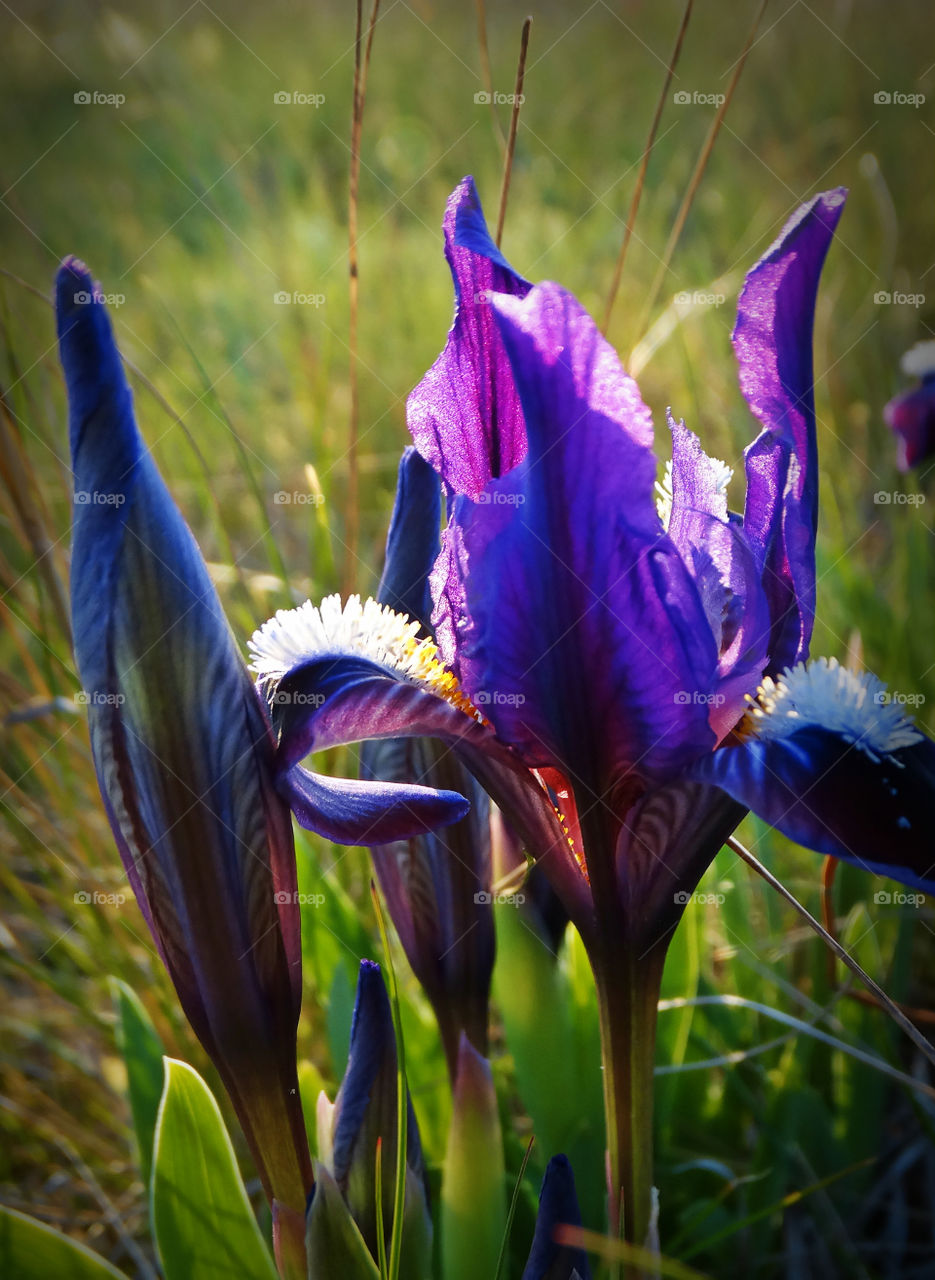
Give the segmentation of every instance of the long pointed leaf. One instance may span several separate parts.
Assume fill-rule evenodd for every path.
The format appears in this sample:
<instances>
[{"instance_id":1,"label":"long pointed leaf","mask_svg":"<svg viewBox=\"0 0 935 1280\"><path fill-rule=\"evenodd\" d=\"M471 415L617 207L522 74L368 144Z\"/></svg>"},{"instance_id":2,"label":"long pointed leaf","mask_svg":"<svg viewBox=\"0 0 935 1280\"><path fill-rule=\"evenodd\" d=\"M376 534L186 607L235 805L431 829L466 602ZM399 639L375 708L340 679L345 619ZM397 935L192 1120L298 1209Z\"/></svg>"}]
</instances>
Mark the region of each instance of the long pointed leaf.
<instances>
[{"instance_id":1,"label":"long pointed leaf","mask_svg":"<svg viewBox=\"0 0 935 1280\"><path fill-rule=\"evenodd\" d=\"M165 1058L166 1081L156 1130L151 1201L152 1225L166 1280L227 1280L234 1275L240 1280L277 1280L275 1266L255 1220L221 1113L211 1092L195 1070L181 1061Z\"/></svg>"}]
</instances>

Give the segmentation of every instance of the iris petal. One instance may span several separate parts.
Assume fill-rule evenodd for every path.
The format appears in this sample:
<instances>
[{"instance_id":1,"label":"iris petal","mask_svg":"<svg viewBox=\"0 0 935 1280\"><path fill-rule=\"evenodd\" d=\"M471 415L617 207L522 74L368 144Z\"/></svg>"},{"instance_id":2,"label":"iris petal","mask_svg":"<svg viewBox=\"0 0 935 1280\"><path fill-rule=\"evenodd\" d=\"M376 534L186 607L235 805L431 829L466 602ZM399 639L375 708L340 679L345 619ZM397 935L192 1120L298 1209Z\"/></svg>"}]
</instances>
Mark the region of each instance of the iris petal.
<instances>
[{"instance_id":1,"label":"iris petal","mask_svg":"<svg viewBox=\"0 0 935 1280\"><path fill-rule=\"evenodd\" d=\"M736 722L744 710L744 698L757 687L765 664L770 634L770 614L755 557L739 521L729 516L726 492L729 469L706 456L696 435L669 416L673 444L671 509L667 529L696 580L720 653L718 690L711 704L710 722L719 740Z\"/></svg>"},{"instance_id":2,"label":"iris petal","mask_svg":"<svg viewBox=\"0 0 935 1280\"><path fill-rule=\"evenodd\" d=\"M361 781L335 778L315 773L296 764L279 781L279 791L290 805L300 825L336 843L347 844L380 845L388 841L407 840L439 826L455 822L467 815L470 805L459 793L430 787L369 780Z\"/></svg>"},{"instance_id":3,"label":"iris petal","mask_svg":"<svg viewBox=\"0 0 935 1280\"><path fill-rule=\"evenodd\" d=\"M421 622L424 633L428 633L432 607L427 578L439 553L441 510L441 486L438 476L411 445L404 452L399 465L396 500L387 539L385 562L377 597L380 603Z\"/></svg>"},{"instance_id":4,"label":"iris petal","mask_svg":"<svg viewBox=\"0 0 935 1280\"><path fill-rule=\"evenodd\" d=\"M522 413L510 368L489 302L490 295L503 292L523 297L530 287L509 265L489 236L473 179L466 176L449 198L444 219L445 252L453 277L456 296L455 316L445 349L407 399L407 423L419 452L439 472L451 490L477 497L491 478L507 473L524 456L526 445Z\"/></svg>"},{"instance_id":5,"label":"iris petal","mask_svg":"<svg viewBox=\"0 0 935 1280\"><path fill-rule=\"evenodd\" d=\"M697 588L658 519L653 500L652 421L636 387L579 303L555 285L540 285L523 301L502 297L494 303L523 403L529 439L529 456L508 477L491 483L476 504L460 499L454 517L463 538L469 624L460 636L462 681L504 740L512 742L533 767L553 766L601 797L630 769L646 780L664 777L715 742L707 723L708 700L716 682L717 652Z\"/></svg>"},{"instance_id":6,"label":"iris petal","mask_svg":"<svg viewBox=\"0 0 935 1280\"><path fill-rule=\"evenodd\" d=\"M332 1174L373 1257L378 1257L377 1232L378 1213L382 1210L386 1237L391 1234L394 1203L394 1179L398 1128L397 1053L391 1007L379 966L364 959L360 966L346 1072L333 1109ZM421 1184L424 1172L420 1139L412 1104L407 1092L406 1165ZM377 1143L382 1143L382 1206L377 1205L374 1191Z\"/></svg>"},{"instance_id":7,"label":"iris petal","mask_svg":"<svg viewBox=\"0 0 935 1280\"><path fill-rule=\"evenodd\" d=\"M901 472L908 472L929 459L935 452L935 376L929 373L918 387L902 393L887 403L883 411L884 420L896 437L897 447L897 464Z\"/></svg>"},{"instance_id":8,"label":"iris petal","mask_svg":"<svg viewBox=\"0 0 935 1280\"><path fill-rule=\"evenodd\" d=\"M814 309L821 269L847 194L840 188L817 196L793 215L774 244L747 275L738 303L738 313L732 339L739 366L741 390L765 429L746 450L747 492L743 526L760 566L771 613L770 670L780 670L806 657L814 619L818 475L812 353Z\"/></svg>"},{"instance_id":9,"label":"iris petal","mask_svg":"<svg viewBox=\"0 0 935 1280\"><path fill-rule=\"evenodd\" d=\"M576 1276L581 1280L588 1280L590 1273L586 1255L583 1249L557 1243L554 1238L556 1228L560 1225L582 1226L572 1169L567 1157L561 1155L550 1158L540 1191L538 1213L532 1247L521 1280L572 1280Z\"/></svg>"},{"instance_id":10,"label":"iris petal","mask_svg":"<svg viewBox=\"0 0 935 1280\"><path fill-rule=\"evenodd\" d=\"M497 738L492 729L430 689L408 681L389 668L357 655L317 655L304 663L300 661L279 681L272 709L273 723L280 737L279 758L281 771L287 771L313 751L370 739L435 737L454 748L463 763L502 810L526 848L538 859L579 929L587 930L591 915L590 896L565 831L548 795L517 753Z\"/></svg>"},{"instance_id":11,"label":"iris petal","mask_svg":"<svg viewBox=\"0 0 935 1280\"><path fill-rule=\"evenodd\" d=\"M935 808L935 745L928 738L876 759L839 733L814 725L784 737L763 739L752 736L739 745L721 748L692 767L693 776L715 784L794 841L819 852L839 857L877 874L889 876L930 893L935 891L935 854L931 834L931 816Z\"/></svg>"},{"instance_id":12,"label":"iris petal","mask_svg":"<svg viewBox=\"0 0 935 1280\"><path fill-rule=\"evenodd\" d=\"M224 1080L254 1153L268 1194L297 1209L303 1207L311 1173L295 1078L295 1032L301 992L301 963L292 828L288 810L275 790L274 748L268 721L233 639L199 550L143 445L133 415L132 400L100 293L82 265L69 259L57 277L57 314L61 356L67 385L75 486L71 590L76 661L87 698L92 752L105 804L126 869L188 1018Z\"/></svg>"}]
</instances>

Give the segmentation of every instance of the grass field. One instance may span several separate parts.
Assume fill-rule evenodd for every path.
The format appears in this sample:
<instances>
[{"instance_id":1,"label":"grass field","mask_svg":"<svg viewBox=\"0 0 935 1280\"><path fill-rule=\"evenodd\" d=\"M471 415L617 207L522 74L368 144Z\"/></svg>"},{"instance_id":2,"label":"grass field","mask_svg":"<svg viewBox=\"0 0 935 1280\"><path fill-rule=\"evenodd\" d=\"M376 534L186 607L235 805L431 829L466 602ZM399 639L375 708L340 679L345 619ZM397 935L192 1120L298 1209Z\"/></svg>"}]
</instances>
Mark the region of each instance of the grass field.
<instances>
[{"instance_id":1,"label":"grass field","mask_svg":"<svg viewBox=\"0 0 935 1280\"><path fill-rule=\"evenodd\" d=\"M169 1050L217 1081L181 1014L127 885L98 796L68 637L69 472L65 406L48 297L56 263L69 252L86 259L112 301L117 338L131 364L140 425L213 570L235 630L243 639L278 606L335 591L346 578L349 392L347 208L354 12L342 3L42 4L11 0L0 16L0 326L0 656L3 886L0 1197L85 1240L130 1274L153 1275L108 977L119 976L140 994ZM935 129L935 64L926 5L777 0L769 4L657 300L646 314L664 246L716 109L741 53L755 5L699 4L665 110L609 333L654 411L661 458L667 405L699 433L708 451L737 465L756 429L738 389L729 335L741 279L801 200L837 184L852 192L822 280L814 351L822 492L815 652L862 661L913 703L923 727L935 734L935 563L930 475L899 476L881 408L902 385L898 357L914 341L935 336L931 158ZM690 907L669 957L659 1043L658 1173L664 1251L709 1275L923 1277L935 1266L935 1107L891 1071L931 1078L885 1014L849 997L850 985L794 914L725 850L702 886L724 902ZM360 202L360 542L350 564L355 589L369 594L378 577L399 452L406 441L405 397L443 345L453 305L439 227L446 197L463 173L474 173L489 220L496 221L508 109L474 101L484 88L474 6L386 0L376 29L363 130ZM639 162L683 8L679 3L488 5L493 89L511 93L523 15L535 18L502 248L527 278L559 280L602 315ZM302 835L299 883L328 885L327 909L304 908L305 1002L299 1042L310 1094L342 1076L357 956L373 952L367 852L338 850ZM935 1009L935 918L931 909L873 897L896 887L842 867L834 889L838 934L891 995L916 1008ZM401 961L411 1080L428 1160L436 1169L444 1152L448 1102L443 1060L426 1005ZM816 914L822 862L748 820L740 834ZM529 1128L521 1085L501 1036L494 1062L507 1128L507 1174L515 1178ZM569 1127L599 1141L599 1060L583 1054L581 1097L569 1098ZM545 1157L535 1151L514 1234L527 1242ZM582 1045L593 1022L573 950L560 980L581 998ZM731 485L732 506L742 505L742 472Z\"/></svg>"}]
</instances>

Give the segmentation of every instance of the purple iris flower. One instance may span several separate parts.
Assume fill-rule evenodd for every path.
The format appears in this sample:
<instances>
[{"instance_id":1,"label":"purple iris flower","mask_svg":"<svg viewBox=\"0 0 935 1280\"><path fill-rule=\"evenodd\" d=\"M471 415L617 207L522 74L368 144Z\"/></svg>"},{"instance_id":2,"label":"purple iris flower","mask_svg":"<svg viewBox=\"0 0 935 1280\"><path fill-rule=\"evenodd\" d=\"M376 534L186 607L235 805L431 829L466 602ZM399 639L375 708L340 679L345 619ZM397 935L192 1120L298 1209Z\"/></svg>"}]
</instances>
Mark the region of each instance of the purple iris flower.
<instances>
[{"instance_id":1,"label":"purple iris flower","mask_svg":"<svg viewBox=\"0 0 935 1280\"><path fill-rule=\"evenodd\" d=\"M901 471L907 472L920 465L935 453L935 341L920 342L904 355L901 364L903 372L920 380L919 385L898 395L888 402L883 412L885 422L897 438L897 465Z\"/></svg>"},{"instance_id":2,"label":"purple iris flower","mask_svg":"<svg viewBox=\"0 0 935 1280\"><path fill-rule=\"evenodd\" d=\"M284 701L272 709L286 770L312 750L355 739L433 734L451 743L499 805L528 852L540 862L587 942L609 894L646 949L676 921L679 904L748 807L806 845L925 886L934 870L925 819L931 808L933 746L885 697L880 684L827 662L805 667L814 616L817 467L811 352L813 313L820 271L845 199L841 190L821 195L799 210L745 280L734 336L742 389L763 430L746 451L747 491L743 517L728 512L725 466L707 457L693 433L670 419L673 449L669 484L656 507L651 413L593 322L571 295L552 283L530 287L510 269L487 235L473 185L467 178L452 195L444 224L457 295L456 317L445 351L409 400L416 445L441 473L449 496L448 524L431 579L437 645L373 602L280 614L253 637L254 664L267 695ZM288 698L310 691L322 696L316 708Z\"/></svg>"},{"instance_id":3,"label":"purple iris flower","mask_svg":"<svg viewBox=\"0 0 935 1280\"><path fill-rule=\"evenodd\" d=\"M643 1243L650 1219L652 1062L656 1003L667 941L696 882L749 808L806 846L928 889L935 887L929 820L935 798L935 747L887 697L879 681L824 660L806 666L814 617L818 471L812 361L813 316L820 272L846 197L840 189L817 196L794 215L743 284L733 338L742 392L763 429L745 452L746 496L742 517L727 509L728 467L706 456L695 434L670 418L673 461L657 502L652 419L636 385L578 301L554 283L531 286L513 271L489 238L472 181L465 178L450 198L443 229L456 292L455 320L442 354L410 397L408 415L415 446L441 474L449 504L442 548L430 577L435 639L419 638L419 624L370 601L326 602L277 615L252 640L254 668L273 709L281 771L291 771L309 752L366 738L435 737L451 745L494 800L526 852L546 874L587 947L599 992L610 1156L610 1221L615 1229L622 1198L626 1239Z\"/></svg>"},{"instance_id":4,"label":"purple iris flower","mask_svg":"<svg viewBox=\"0 0 935 1280\"><path fill-rule=\"evenodd\" d=\"M468 805L459 795L434 789L339 781L306 772L279 776L268 714L239 651L196 543L164 485L136 426L131 395L100 292L83 264L69 258L56 278L58 335L67 388L75 496L71 586L75 654L88 708L92 752L104 803L131 884L190 1023L221 1075L247 1136L268 1196L293 1213L302 1214L312 1178L296 1076L296 1030L301 998L300 926L290 802L308 825L330 839L352 844L402 839L463 815Z\"/></svg>"}]
</instances>

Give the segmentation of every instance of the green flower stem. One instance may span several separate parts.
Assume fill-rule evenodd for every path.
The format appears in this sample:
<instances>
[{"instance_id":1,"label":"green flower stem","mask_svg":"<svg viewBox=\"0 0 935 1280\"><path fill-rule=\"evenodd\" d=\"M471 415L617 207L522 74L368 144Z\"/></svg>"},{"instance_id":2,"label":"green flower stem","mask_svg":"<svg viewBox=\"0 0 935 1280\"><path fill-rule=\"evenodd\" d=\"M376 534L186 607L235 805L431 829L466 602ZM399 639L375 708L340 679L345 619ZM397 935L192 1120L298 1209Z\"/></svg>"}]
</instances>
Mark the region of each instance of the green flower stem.
<instances>
[{"instance_id":1,"label":"green flower stem","mask_svg":"<svg viewBox=\"0 0 935 1280\"><path fill-rule=\"evenodd\" d=\"M614 860L615 834L600 806L581 819L584 848L590 851L587 862L596 912L585 943L595 980L600 1019L608 1166L608 1219L611 1233L640 1248L646 1247L652 1212L654 1063L657 1009L668 937L647 937L647 923L640 912L641 894L638 878L629 886L626 901L617 877ZM632 1280L643 1273L628 1266L627 1275Z\"/></svg>"},{"instance_id":2,"label":"green flower stem","mask_svg":"<svg viewBox=\"0 0 935 1280\"><path fill-rule=\"evenodd\" d=\"M611 1232L640 1247L646 1246L651 1216L653 1176L653 1075L657 1010L665 948L659 947L641 957L633 947L614 945L600 948L591 956L597 987L601 1029L605 1108L607 1129L609 1194L608 1213Z\"/></svg>"}]
</instances>

